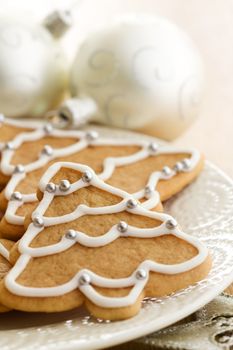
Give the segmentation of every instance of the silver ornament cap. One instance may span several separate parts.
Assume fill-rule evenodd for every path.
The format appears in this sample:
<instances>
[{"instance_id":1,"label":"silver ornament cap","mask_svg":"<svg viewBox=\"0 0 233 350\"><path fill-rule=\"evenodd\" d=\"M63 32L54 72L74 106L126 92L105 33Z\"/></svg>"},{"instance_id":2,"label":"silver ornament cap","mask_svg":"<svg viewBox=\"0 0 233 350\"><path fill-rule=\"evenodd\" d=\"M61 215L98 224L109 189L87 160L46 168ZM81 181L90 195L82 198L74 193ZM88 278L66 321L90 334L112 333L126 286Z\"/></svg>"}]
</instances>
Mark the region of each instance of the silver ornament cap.
<instances>
[{"instance_id":1,"label":"silver ornament cap","mask_svg":"<svg viewBox=\"0 0 233 350\"><path fill-rule=\"evenodd\" d=\"M56 10L50 14L44 19L43 24L53 36L55 38L59 38L63 36L72 25L73 23L71 12L68 10Z\"/></svg>"},{"instance_id":2,"label":"silver ornament cap","mask_svg":"<svg viewBox=\"0 0 233 350\"><path fill-rule=\"evenodd\" d=\"M85 124L90 120L91 120L93 116L98 109L96 102L92 98L88 97L72 98L65 101L58 110L48 116L48 118L56 128L63 128L71 126L74 127L79 127Z\"/></svg>"}]
</instances>

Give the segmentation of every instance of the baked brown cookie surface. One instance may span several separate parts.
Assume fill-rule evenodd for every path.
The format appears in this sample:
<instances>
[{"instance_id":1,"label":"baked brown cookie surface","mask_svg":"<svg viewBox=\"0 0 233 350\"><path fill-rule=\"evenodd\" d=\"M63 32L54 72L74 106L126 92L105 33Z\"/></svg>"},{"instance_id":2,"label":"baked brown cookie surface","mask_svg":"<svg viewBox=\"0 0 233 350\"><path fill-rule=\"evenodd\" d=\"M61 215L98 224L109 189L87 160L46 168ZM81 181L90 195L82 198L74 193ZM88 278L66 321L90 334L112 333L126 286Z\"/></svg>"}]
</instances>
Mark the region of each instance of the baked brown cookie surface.
<instances>
[{"instance_id":1,"label":"baked brown cookie surface","mask_svg":"<svg viewBox=\"0 0 233 350\"><path fill-rule=\"evenodd\" d=\"M180 289L185 288L206 277L211 267L211 259L207 249L196 239L182 232L175 220L170 215L150 211L144 208L131 194L103 182L89 167L74 163L63 162L53 164L45 173L40 181L38 196L41 200L33 212L26 219L27 231L19 242L17 250L13 255L16 263L0 286L0 298L9 307L25 311L56 312L72 309L84 303L90 312L95 316L113 320L130 318L140 311L142 298L146 296L154 297L168 295Z\"/></svg>"},{"instance_id":2,"label":"baked brown cookie surface","mask_svg":"<svg viewBox=\"0 0 233 350\"><path fill-rule=\"evenodd\" d=\"M203 167L203 159L196 150L180 150L165 146L159 146L153 142L110 139L98 137L96 132L68 131L50 130L48 126L37 130L21 139L21 143L17 141L13 149L3 151L1 163L1 169L8 177L8 184L0 196L0 210L7 211L0 224L0 233L1 237L18 240L24 232L23 224L24 218L36 204L36 190L39 179L49 166L58 160L81 163L91 166L101 179L112 185L130 193L143 202L143 206L149 209L161 210L160 200L166 200L179 191L195 179Z\"/></svg>"},{"instance_id":3,"label":"baked brown cookie surface","mask_svg":"<svg viewBox=\"0 0 233 350\"><path fill-rule=\"evenodd\" d=\"M26 132L30 132L34 130L34 129L42 126L41 122L30 121L26 120L17 120L6 118L1 114L0 115L0 160L2 151L6 148L10 148L11 146L11 141L18 135ZM4 175L0 169L0 189L4 187L4 186L8 180L8 176Z\"/></svg>"}]
</instances>

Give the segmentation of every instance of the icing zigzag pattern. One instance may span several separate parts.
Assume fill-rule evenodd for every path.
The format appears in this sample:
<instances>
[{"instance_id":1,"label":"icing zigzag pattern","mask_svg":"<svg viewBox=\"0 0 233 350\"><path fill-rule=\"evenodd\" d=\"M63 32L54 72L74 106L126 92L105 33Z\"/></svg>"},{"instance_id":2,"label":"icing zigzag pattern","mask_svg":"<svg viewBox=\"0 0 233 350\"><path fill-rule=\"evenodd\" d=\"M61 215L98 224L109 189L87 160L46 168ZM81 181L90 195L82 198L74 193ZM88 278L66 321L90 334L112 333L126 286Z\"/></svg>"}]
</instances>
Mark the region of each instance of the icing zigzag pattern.
<instances>
[{"instance_id":1,"label":"icing zigzag pattern","mask_svg":"<svg viewBox=\"0 0 233 350\"><path fill-rule=\"evenodd\" d=\"M27 129L31 130L41 128L41 127L46 124L44 122L26 119L21 119L19 120L15 119L7 118L2 114L0 112L0 128L1 130L1 126L5 125L19 128L20 129ZM5 144L4 142L0 142L0 151L4 150Z\"/></svg>"},{"instance_id":2,"label":"icing zigzag pattern","mask_svg":"<svg viewBox=\"0 0 233 350\"><path fill-rule=\"evenodd\" d=\"M173 154L186 153L190 154L190 158L182 160L184 162L178 162L173 169L165 166L161 171L152 172L148 180L146 187L133 194L134 198L139 199L146 198L142 205L148 209L152 209L159 203L160 197L156 189L157 184L159 180L168 180L180 172L191 172L196 166L200 159L200 155L197 150L189 149L177 149L167 146L159 146L153 142L111 139L100 137L94 132L55 130L48 124L38 128L31 132L21 133L14 138L11 142L6 143L2 150L2 155L0 165L0 169L2 173L11 177L5 189L5 198L9 201L5 216L6 221L15 225L23 225L24 217L17 215L16 213L19 207L28 202L35 202L37 199L35 193L23 194L15 191L20 182L24 180L28 173L40 168L59 157L65 157L73 154L92 146L139 146L140 150L131 155L122 157L109 157L104 160L103 165L103 170L98 176L105 181L111 178L116 167L127 165L134 163L152 156L156 156L164 154ZM62 138L74 138L74 144L60 149L54 149L47 145L38 156L37 160L23 166L19 164L15 166L10 163L17 149L24 143L30 141L36 141L42 139L48 135L53 137Z\"/></svg>"},{"instance_id":3,"label":"icing zigzag pattern","mask_svg":"<svg viewBox=\"0 0 233 350\"><path fill-rule=\"evenodd\" d=\"M41 179L39 186L44 195L38 206L32 215L32 222L20 242L18 248L21 255L5 279L6 288L15 295L34 297L42 297L61 296L78 288L84 295L96 305L107 308L115 308L128 306L134 304L148 281L150 272L157 272L167 274L177 274L191 270L202 263L207 258L208 252L207 248L195 238L188 235L181 231L176 222L170 215L150 211L142 207L133 196L103 182L90 167L78 164L66 162L60 162L54 164L46 171ZM197 255L185 262L170 265L158 263L151 260L145 259L129 277L117 279L103 277L88 269L82 269L69 281L61 285L56 286L39 288L24 286L18 283L17 279L27 266L31 259L59 253L67 250L77 243L87 247L102 247L107 245L120 237L127 237L148 238L157 237L163 235L173 235L193 245L198 251ZM71 223L76 219L86 215L97 215L117 213L127 211L133 214L151 218L160 221L161 225L151 228L139 228L130 226L125 222L120 222L103 235L96 237L90 237L83 232L72 230L65 232L59 243L43 247L30 247L31 243L46 227L66 223ZM45 213L56 196L67 196L87 186L92 186L117 196L122 199L115 205L93 208L80 204L72 213L57 217L46 217ZM61 168L69 168L82 173L82 178L71 184L66 181L66 188L61 190L60 184L51 183L52 178L58 173ZM100 294L94 287L119 288L131 287L129 294L122 297L111 297Z\"/></svg>"}]
</instances>

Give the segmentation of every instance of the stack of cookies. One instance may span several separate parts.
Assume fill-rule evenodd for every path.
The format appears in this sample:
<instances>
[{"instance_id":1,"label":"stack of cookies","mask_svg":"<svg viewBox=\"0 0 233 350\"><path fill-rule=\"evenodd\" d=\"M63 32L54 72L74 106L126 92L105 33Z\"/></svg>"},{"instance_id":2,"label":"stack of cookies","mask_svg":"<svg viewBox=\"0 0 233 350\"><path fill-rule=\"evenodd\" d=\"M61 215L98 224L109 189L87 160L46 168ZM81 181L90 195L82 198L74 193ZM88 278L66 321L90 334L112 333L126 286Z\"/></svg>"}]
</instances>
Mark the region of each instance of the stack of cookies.
<instances>
[{"instance_id":1,"label":"stack of cookies","mask_svg":"<svg viewBox=\"0 0 233 350\"><path fill-rule=\"evenodd\" d=\"M2 118L0 129L0 185L2 189L0 196L0 208L2 215L0 226L0 312L15 309L28 312L59 312L69 310L84 304L89 311L97 317L113 320L125 319L134 316L140 311L142 298L147 297L165 296L187 287L205 278L211 267L211 260L208 250L200 241L183 232L174 218L163 212L163 202L180 191L197 177L203 166L203 158L198 151L191 149L178 149L168 146L160 146L153 142L124 140L113 138L100 137L96 131L54 130L51 125L24 121L18 122Z\"/></svg>"}]
</instances>

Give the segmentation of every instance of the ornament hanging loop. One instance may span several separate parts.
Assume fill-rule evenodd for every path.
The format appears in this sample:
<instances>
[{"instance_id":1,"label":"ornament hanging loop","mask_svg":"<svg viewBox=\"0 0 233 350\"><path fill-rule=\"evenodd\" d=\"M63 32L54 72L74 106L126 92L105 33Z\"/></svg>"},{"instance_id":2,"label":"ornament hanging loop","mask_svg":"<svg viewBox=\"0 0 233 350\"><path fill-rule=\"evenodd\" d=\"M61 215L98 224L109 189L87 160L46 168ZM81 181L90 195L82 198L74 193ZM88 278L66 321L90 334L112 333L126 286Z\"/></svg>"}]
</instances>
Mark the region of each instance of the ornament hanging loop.
<instances>
[{"instance_id":1,"label":"ornament hanging loop","mask_svg":"<svg viewBox=\"0 0 233 350\"><path fill-rule=\"evenodd\" d=\"M83 98L72 98L65 101L61 107L56 110L48 112L46 115L46 119L56 127L61 129L66 128L76 128L85 125L89 121L90 121L97 110L97 106L94 100L90 98L85 97Z\"/></svg>"}]
</instances>

